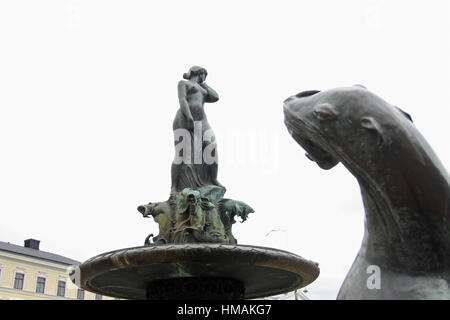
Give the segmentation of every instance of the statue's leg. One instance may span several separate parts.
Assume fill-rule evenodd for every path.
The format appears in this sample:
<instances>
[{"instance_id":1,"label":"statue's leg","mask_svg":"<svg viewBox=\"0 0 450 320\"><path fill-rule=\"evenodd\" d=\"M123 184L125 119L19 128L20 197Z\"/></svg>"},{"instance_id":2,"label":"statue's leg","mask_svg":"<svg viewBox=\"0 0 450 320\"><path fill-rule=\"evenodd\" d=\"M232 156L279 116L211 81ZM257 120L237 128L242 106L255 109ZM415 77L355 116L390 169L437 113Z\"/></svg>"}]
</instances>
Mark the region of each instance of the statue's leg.
<instances>
[{"instance_id":1,"label":"statue's leg","mask_svg":"<svg viewBox=\"0 0 450 320\"><path fill-rule=\"evenodd\" d=\"M215 185L223 187L217 179L218 173L218 160L217 145L215 136L208 122L204 120L203 125L203 145L202 149L204 152L203 159L205 162L205 157L209 157L209 158L206 164L207 166L207 170L209 175L209 179L213 185Z\"/></svg>"},{"instance_id":2,"label":"statue's leg","mask_svg":"<svg viewBox=\"0 0 450 320\"><path fill-rule=\"evenodd\" d=\"M175 153L175 157L171 167L171 193L175 193L180 191L185 187L180 184L186 184L187 182L192 180L191 173L192 169L189 169L193 162L193 132L187 128L188 126L188 121L181 112L179 109L173 123L174 139Z\"/></svg>"}]
</instances>

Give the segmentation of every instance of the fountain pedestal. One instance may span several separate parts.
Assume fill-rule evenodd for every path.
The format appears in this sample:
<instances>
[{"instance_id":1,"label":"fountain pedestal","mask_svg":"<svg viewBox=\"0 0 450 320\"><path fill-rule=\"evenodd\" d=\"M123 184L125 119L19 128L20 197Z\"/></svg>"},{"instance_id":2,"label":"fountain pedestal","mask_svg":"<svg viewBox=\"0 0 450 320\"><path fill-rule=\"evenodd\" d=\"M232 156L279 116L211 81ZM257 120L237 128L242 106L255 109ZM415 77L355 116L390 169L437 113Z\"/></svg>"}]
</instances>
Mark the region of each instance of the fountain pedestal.
<instances>
[{"instance_id":1,"label":"fountain pedestal","mask_svg":"<svg viewBox=\"0 0 450 320\"><path fill-rule=\"evenodd\" d=\"M183 300L230 300L253 299L288 292L308 285L318 277L319 271L317 264L292 253L270 248L242 245L202 244L183 244L181 245L153 245L123 249L99 255L79 265L81 287L86 290L104 295L128 299Z\"/></svg>"}]
</instances>

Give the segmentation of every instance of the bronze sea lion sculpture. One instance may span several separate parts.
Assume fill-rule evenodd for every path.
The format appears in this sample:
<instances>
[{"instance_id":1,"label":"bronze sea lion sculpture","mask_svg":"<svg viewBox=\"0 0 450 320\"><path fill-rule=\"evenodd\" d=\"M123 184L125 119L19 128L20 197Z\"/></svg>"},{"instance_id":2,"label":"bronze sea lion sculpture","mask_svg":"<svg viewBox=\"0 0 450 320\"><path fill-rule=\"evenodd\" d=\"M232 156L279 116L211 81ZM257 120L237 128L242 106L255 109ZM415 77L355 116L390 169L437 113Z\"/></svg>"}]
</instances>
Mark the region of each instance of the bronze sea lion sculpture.
<instances>
[{"instance_id":1,"label":"bronze sea lion sculpture","mask_svg":"<svg viewBox=\"0 0 450 320\"><path fill-rule=\"evenodd\" d=\"M331 89L326 91L304 91L284 101L285 123L291 135L307 152L307 156L324 169L329 169L341 162L359 182L365 210L365 229L362 244L357 256L339 291L337 299L450 299L450 181L448 173L434 152L413 124L409 115L361 86ZM376 286L371 283L374 270L378 272Z\"/></svg>"}]
</instances>

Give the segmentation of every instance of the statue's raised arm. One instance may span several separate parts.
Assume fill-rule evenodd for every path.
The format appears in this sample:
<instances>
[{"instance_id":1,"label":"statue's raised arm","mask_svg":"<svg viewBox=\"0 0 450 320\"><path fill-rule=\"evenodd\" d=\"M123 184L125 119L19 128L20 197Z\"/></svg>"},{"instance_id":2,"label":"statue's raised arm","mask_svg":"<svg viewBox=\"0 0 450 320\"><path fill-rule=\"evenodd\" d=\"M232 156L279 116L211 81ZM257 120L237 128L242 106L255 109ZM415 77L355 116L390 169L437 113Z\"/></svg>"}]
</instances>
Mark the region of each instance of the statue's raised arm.
<instances>
[{"instance_id":1,"label":"statue's raised arm","mask_svg":"<svg viewBox=\"0 0 450 320\"><path fill-rule=\"evenodd\" d=\"M219 97L216 91L214 90L205 83L204 82L200 84L207 92L206 99L205 97L205 102L213 103L218 101L219 99Z\"/></svg>"}]
</instances>

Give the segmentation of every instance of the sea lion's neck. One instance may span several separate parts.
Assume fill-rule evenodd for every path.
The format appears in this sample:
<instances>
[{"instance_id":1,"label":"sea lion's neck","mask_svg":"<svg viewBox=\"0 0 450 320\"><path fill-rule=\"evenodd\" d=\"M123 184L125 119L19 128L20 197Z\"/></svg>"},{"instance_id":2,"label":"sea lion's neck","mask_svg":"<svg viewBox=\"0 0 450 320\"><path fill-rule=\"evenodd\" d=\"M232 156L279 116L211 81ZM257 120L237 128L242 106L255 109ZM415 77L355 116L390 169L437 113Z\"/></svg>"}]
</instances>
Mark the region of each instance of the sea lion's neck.
<instances>
[{"instance_id":1,"label":"sea lion's neck","mask_svg":"<svg viewBox=\"0 0 450 320\"><path fill-rule=\"evenodd\" d=\"M447 183L440 184L438 178L434 178L436 188L434 192L440 194L442 203L436 204L434 196L428 198L427 194L433 194L432 189L417 196L416 192L420 189L419 185L426 182L419 177L414 181L406 181L406 184L413 183L412 188L405 188L405 177L396 177L391 175L389 180L379 181L364 179L360 176L355 175L360 185L365 211L365 231L362 246L359 254L372 263L381 266L399 270L406 270L422 272L441 271L447 269L450 263L450 234L448 217L448 201L450 195ZM429 170L429 175L442 173ZM399 190L398 194L389 190Z\"/></svg>"}]
</instances>

